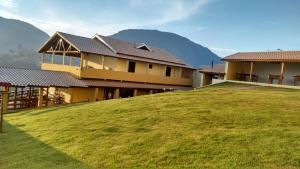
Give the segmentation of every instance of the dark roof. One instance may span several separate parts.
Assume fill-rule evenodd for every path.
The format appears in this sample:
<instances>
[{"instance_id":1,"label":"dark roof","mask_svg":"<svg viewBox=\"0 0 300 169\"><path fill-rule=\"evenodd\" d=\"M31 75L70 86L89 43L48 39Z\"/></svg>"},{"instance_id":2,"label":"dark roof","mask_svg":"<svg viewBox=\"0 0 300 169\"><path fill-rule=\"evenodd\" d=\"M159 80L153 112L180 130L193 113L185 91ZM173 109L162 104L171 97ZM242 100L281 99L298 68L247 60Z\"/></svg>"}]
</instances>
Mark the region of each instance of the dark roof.
<instances>
[{"instance_id":1,"label":"dark roof","mask_svg":"<svg viewBox=\"0 0 300 169\"><path fill-rule=\"evenodd\" d=\"M77 79L68 73L64 72L51 71L45 70L38 70L26 69L7 67L0 67L0 86L9 86L9 85L13 86L24 87L28 86L45 87L104 87L108 87L129 88L152 89L160 89L187 90L192 89L191 87L179 86L168 85L150 84L140 83L128 82L97 80Z\"/></svg>"},{"instance_id":2,"label":"dark roof","mask_svg":"<svg viewBox=\"0 0 300 169\"><path fill-rule=\"evenodd\" d=\"M88 86L93 87L111 87L124 88L128 88L147 89L157 89L164 90L162 89L170 90L168 89L177 90L189 90L193 88L189 87L181 86L168 85L150 84L143 83L125 82L117 81L99 80L90 80L85 79L81 80Z\"/></svg>"},{"instance_id":3,"label":"dark roof","mask_svg":"<svg viewBox=\"0 0 300 169\"><path fill-rule=\"evenodd\" d=\"M101 38L114 49L118 52L116 53L127 55L136 56L144 58L162 61L179 64L184 66L185 64L183 61L177 58L168 52L163 49L158 48L150 47L150 51L137 48L137 47L141 45L140 43L133 43L117 39L110 37L98 35Z\"/></svg>"},{"instance_id":4,"label":"dark roof","mask_svg":"<svg viewBox=\"0 0 300 169\"><path fill-rule=\"evenodd\" d=\"M300 62L300 51L268 51L264 52L247 52L237 53L226 57L222 60L229 61L260 61L279 62Z\"/></svg>"},{"instance_id":5,"label":"dark roof","mask_svg":"<svg viewBox=\"0 0 300 169\"><path fill-rule=\"evenodd\" d=\"M85 37L78 36L65 33L61 32L58 32L52 36L43 46L39 51L40 52L44 52L48 50L51 43L56 43L59 39L57 38L62 38L79 50L79 52L83 52L90 53L106 55L112 56L116 56L117 55L113 52L107 47L97 40Z\"/></svg>"},{"instance_id":6,"label":"dark roof","mask_svg":"<svg viewBox=\"0 0 300 169\"><path fill-rule=\"evenodd\" d=\"M0 67L0 83L8 83L13 86L35 86L48 87L52 86L59 87L86 87L85 83L84 83L77 79L73 77L68 73L62 72L46 71L42 70L20 69L21 68Z\"/></svg>"},{"instance_id":7,"label":"dark roof","mask_svg":"<svg viewBox=\"0 0 300 169\"><path fill-rule=\"evenodd\" d=\"M163 49L147 46L151 51L136 48L142 44L138 43L133 43L120 40L109 37L98 35L96 34L94 38L90 38L73 35L61 32L56 32L39 50L40 53L45 52L50 48L50 45L56 45L56 42L61 38L67 42L73 45L79 52L83 52L96 54L115 57L134 60L148 62L175 66L189 68L194 69L192 66L185 63L181 60L177 58L173 55Z\"/></svg>"},{"instance_id":8,"label":"dark roof","mask_svg":"<svg viewBox=\"0 0 300 169\"><path fill-rule=\"evenodd\" d=\"M214 68L210 67L204 67L199 69L199 72L203 73L216 74L225 74L225 64L217 64L212 67Z\"/></svg>"}]
</instances>

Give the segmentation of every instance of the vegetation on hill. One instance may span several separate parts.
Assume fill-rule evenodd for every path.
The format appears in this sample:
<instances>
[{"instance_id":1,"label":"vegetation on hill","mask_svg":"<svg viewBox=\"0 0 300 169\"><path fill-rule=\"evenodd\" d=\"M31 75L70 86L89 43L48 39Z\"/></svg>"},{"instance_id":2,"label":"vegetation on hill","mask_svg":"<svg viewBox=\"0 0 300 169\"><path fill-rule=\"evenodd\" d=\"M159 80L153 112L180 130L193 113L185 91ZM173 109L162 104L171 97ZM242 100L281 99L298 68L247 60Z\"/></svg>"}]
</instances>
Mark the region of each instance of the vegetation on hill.
<instances>
[{"instance_id":1,"label":"vegetation on hill","mask_svg":"<svg viewBox=\"0 0 300 169\"><path fill-rule=\"evenodd\" d=\"M227 83L192 91L182 91L135 97L135 98L122 99L41 109L29 110L13 114L5 115L5 133L0 135L0 168L151 168L300 168L300 90L283 89L241 85Z\"/></svg>"}]
</instances>

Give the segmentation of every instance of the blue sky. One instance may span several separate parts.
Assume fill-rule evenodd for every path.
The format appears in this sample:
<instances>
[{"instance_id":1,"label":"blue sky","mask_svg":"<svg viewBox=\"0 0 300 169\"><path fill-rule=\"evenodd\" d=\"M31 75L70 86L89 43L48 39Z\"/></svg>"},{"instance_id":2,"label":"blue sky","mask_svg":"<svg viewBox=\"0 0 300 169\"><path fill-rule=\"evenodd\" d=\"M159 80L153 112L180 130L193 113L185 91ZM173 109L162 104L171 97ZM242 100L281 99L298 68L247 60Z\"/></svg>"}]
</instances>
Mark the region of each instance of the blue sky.
<instances>
[{"instance_id":1,"label":"blue sky","mask_svg":"<svg viewBox=\"0 0 300 169\"><path fill-rule=\"evenodd\" d=\"M96 33L107 35L112 34L124 29L134 28L143 29L155 29L177 33L190 39L195 42L207 47L222 57L236 52L249 51L257 51L276 50L279 48L285 50L300 50L300 0L113 0L16 0L0 0L0 16L8 18L19 19L30 23L45 31L50 35L57 31L61 31L90 37Z\"/></svg>"}]
</instances>

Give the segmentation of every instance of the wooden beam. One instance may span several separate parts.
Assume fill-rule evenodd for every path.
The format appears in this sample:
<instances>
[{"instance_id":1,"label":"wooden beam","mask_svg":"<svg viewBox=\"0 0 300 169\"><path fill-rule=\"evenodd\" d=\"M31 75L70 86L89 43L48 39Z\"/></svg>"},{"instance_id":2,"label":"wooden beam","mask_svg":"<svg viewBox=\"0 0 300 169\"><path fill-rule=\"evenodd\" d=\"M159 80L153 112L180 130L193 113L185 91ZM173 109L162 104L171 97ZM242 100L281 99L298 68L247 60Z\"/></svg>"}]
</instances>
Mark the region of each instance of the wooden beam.
<instances>
[{"instance_id":1,"label":"wooden beam","mask_svg":"<svg viewBox=\"0 0 300 169\"><path fill-rule=\"evenodd\" d=\"M99 92L99 88L95 88L94 95L93 102L96 102L98 100Z\"/></svg>"},{"instance_id":2,"label":"wooden beam","mask_svg":"<svg viewBox=\"0 0 300 169\"><path fill-rule=\"evenodd\" d=\"M80 63L80 67L82 70L83 66L84 54L85 53L81 53Z\"/></svg>"},{"instance_id":3,"label":"wooden beam","mask_svg":"<svg viewBox=\"0 0 300 169\"><path fill-rule=\"evenodd\" d=\"M281 66L280 77L279 84L282 84L284 76L284 71L285 63L283 62L282 61Z\"/></svg>"},{"instance_id":4,"label":"wooden beam","mask_svg":"<svg viewBox=\"0 0 300 169\"><path fill-rule=\"evenodd\" d=\"M52 54L51 63L54 64L54 51Z\"/></svg>"},{"instance_id":5,"label":"wooden beam","mask_svg":"<svg viewBox=\"0 0 300 169\"><path fill-rule=\"evenodd\" d=\"M255 63L251 62L250 65L250 73L249 82L253 81L252 80L253 68L253 64Z\"/></svg>"},{"instance_id":6,"label":"wooden beam","mask_svg":"<svg viewBox=\"0 0 300 169\"><path fill-rule=\"evenodd\" d=\"M118 99L120 96L120 89L118 88L116 88L114 94L113 98L116 99Z\"/></svg>"},{"instance_id":7,"label":"wooden beam","mask_svg":"<svg viewBox=\"0 0 300 169\"><path fill-rule=\"evenodd\" d=\"M43 87L41 87L39 88L38 99L38 107L42 107L43 105Z\"/></svg>"},{"instance_id":8,"label":"wooden beam","mask_svg":"<svg viewBox=\"0 0 300 169\"><path fill-rule=\"evenodd\" d=\"M16 105L17 95L17 89L19 88L15 87L14 98L14 109L16 109Z\"/></svg>"},{"instance_id":9,"label":"wooden beam","mask_svg":"<svg viewBox=\"0 0 300 169\"><path fill-rule=\"evenodd\" d=\"M138 94L138 89L134 89L134 96L137 96Z\"/></svg>"},{"instance_id":10,"label":"wooden beam","mask_svg":"<svg viewBox=\"0 0 300 169\"><path fill-rule=\"evenodd\" d=\"M1 106L0 115L0 131L2 134L3 130L3 114L6 113L7 113L8 109L9 92L9 87L3 87L2 96Z\"/></svg>"},{"instance_id":11,"label":"wooden beam","mask_svg":"<svg viewBox=\"0 0 300 169\"><path fill-rule=\"evenodd\" d=\"M65 65L65 53L64 51L62 58L62 65Z\"/></svg>"}]
</instances>

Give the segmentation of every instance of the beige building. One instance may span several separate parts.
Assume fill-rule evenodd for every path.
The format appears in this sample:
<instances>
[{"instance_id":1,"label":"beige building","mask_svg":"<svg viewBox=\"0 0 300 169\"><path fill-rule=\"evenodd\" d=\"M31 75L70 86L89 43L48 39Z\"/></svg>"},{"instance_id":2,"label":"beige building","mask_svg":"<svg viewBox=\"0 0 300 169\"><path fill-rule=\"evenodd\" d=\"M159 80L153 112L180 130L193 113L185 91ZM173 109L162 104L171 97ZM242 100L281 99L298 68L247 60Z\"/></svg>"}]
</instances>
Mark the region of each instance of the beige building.
<instances>
[{"instance_id":1,"label":"beige building","mask_svg":"<svg viewBox=\"0 0 300 169\"><path fill-rule=\"evenodd\" d=\"M60 92L64 94L66 103L77 102L102 100L114 98L127 97L166 91L191 89L193 84L194 69L166 51L162 49L151 47L145 44L137 44L119 40L109 37L102 36L97 34L91 38L77 36L60 32L56 32L39 50L42 55L42 70L68 72L74 77L81 80L86 84L87 88L51 88L49 93Z\"/></svg>"},{"instance_id":2,"label":"beige building","mask_svg":"<svg viewBox=\"0 0 300 169\"><path fill-rule=\"evenodd\" d=\"M265 52L249 52L237 53L226 57L222 60L226 61L225 72L226 73L225 78L227 80L234 80L256 82L263 83L267 83L274 84L272 83L287 85L299 85L300 77L300 51L269 51Z\"/></svg>"}]
</instances>

